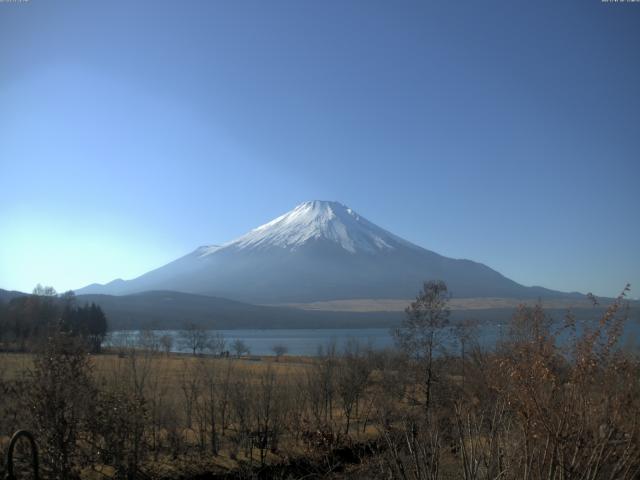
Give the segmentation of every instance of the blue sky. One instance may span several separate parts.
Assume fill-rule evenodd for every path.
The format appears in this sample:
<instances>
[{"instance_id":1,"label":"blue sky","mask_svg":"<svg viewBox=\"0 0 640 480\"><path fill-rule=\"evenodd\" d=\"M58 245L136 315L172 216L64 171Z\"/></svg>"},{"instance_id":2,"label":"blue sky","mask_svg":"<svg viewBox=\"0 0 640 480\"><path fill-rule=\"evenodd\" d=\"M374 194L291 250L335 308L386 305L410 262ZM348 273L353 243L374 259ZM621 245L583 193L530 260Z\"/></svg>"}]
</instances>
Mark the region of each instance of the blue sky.
<instances>
[{"instance_id":1,"label":"blue sky","mask_svg":"<svg viewBox=\"0 0 640 480\"><path fill-rule=\"evenodd\" d=\"M40 281L62 290L142 274L202 245L228 241L309 199L340 200L372 221L413 242L444 255L483 262L520 283L613 296L631 281L633 297L640 296L640 3L606 4L599 0L514 2L508 1L290 1L131 1L31 0L25 3L0 3L0 288L30 290Z\"/></svg>"}]
</instances>

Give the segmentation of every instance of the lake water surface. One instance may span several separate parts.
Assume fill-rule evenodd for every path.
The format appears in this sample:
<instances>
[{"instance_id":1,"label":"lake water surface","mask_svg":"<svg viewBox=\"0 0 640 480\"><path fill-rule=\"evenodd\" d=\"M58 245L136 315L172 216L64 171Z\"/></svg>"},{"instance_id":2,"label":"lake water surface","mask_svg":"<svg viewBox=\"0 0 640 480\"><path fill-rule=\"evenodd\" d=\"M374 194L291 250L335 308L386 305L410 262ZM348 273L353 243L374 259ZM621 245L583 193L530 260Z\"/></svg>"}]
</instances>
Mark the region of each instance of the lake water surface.
<instances>
[{"instance_id":1,"label":"lake water surface","mask_svg":"<svg viewBox=\"0 0 640 480\"><path fill-rule=\"evenodd\" d=\"M313 356L318 354L319 347L326 348L330 343L335 343L338 351L342 351L349 340L357 340L361 346L370 346L376 349L382 349L394 346L394 341L390 330L383 328L372 328L368 329L263 329L241 330L217 330L213 332L222 334L226 342L226 349L231 350L231 343L237 339L241 340L249 347L251 355L273 355L273 346L278 345L284 345L287 349L289 355ZM489 324L475 329L475 334L480 344L486 347L494 346L498 340L505 334L505 327L499 324ZM191 353L189 349L182 341L179 330L155 330L156 336L169 335L173 338L172 351L178 353ZM637 346L640 335L640 328L637 322L629 322L625 329L621 344L627 346L632 344ZM118 331L111 334L111 338L106 344L130 343L135 344L139 335L138 331ZM445 338L446 347L454 350L459 348L459 341L453 329L448 329Z\"/></svg>"},{"instance_id":2,"label":"lake water surface","mask_svg":"<svg viewBox=\"0 0 640 480\"><path fill-rule=\"evenodd\" d=\"M282 345L286 347L289 355L316 356L320 346L325 347L334 342L338 350L342 350L350 339L356 339L361 345L369 345L379 350L393 345L393 339L388 329L373 328L371 329L287 329L221 330L212 331L213 334L222 334L226 342L226 349L231 351L231 343L238 339L243 341L248 347L252 355L273 355L273 346ZM157 330L153 332L158 336L169 335L173 338L172 351L178 353L191 353L189 347L183 344L179 330ZM135 344L139 331L118 331L113 333L113 344L125 342Z\"/></svg>"}]
</instances>

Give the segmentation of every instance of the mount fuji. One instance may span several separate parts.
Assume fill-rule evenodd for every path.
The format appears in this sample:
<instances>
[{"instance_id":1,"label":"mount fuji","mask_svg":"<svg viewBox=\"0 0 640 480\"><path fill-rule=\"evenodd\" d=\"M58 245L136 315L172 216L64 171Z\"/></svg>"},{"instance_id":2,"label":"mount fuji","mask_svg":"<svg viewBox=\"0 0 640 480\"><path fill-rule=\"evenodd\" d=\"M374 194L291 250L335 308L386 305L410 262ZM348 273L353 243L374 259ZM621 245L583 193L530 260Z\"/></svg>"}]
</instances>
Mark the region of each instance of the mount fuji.
<instances>
[{"instance_id":1,"label":"mount fuji","mask_svg":"<svg viewBox=\"0 0 640 480\"><path fill-rule=\"evenodd\" d=\"M547 298L565 297L569 295L539 287L526 287L511 280L485 265L468 260L448 258L413 244L377 226L343 204L327 201L310 201L226 244L203 246L168 264L128 281L119 279L103 285L93 284L78 290L77 294L99 294L124 295L153 290L166 290L221 297L254 303L271 304L350 299L405 299L413 297L427 279L443 279L455 297Z\"/></svg>"}]
</instances>

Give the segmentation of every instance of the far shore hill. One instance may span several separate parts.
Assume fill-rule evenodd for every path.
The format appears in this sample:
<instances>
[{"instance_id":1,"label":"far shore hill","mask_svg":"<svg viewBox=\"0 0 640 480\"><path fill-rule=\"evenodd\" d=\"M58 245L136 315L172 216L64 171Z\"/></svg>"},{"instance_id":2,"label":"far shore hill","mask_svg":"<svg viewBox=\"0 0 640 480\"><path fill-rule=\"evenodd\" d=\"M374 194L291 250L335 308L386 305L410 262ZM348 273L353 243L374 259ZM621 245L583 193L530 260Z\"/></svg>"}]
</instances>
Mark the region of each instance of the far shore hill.
<instances>
[{"instance_id":1,"label":"far shore hill","mask_svg":"<svg viewBox=\"0 0 640 480\"><path fill-rule=\"evenodd\" d=\"M467 311L493 309L514 309L523 304L530 305L538 302L544 307L550 309L581 309L593 307L593 301L586 297L580 298L568 298L542 299L538 300L530 298L492 298L479 297L475 298L452 298L449 303L451 310ZM305 310L355 312L396 312L403 311L414 300L410 299L347 299L301 303L289 303L273 304L269 306L290 307ZM614 300L609 298L598 299L598 304L605 305L609 304ZM637 300L631 303L638 304Z\"/></svg>"},{"instance_id":2,"label":"far shore hill","mask_svg":"<svg viewBox=\"0 0 640 480\"><path fill-rule=\"evenodd\" d=\"M162 329L182 329L188 322L212 329L315 329L334 328L358 329L395 327L404 317L404 310L410 303L411 299L348 299L274 305L259 305L240 302L222 298L169 291L151 291L119 296L95 294L78 295L76 301L80 304L95 303L101 306L107 316L111 330ZM579 320L597 321L604 310L614 299L600 298L596 307L587 297L561 299L453 298L450 302L453 321L464 320L475 321L481 324L507 321L521 304L533 305L539 302L552 319L560 320L571 310ZM7 303L13 298L29 295L25 293L0 290L0 301ZM632 321L640 321L640 302L631 300L629 313Z\"/></svg>"}]
</instances>

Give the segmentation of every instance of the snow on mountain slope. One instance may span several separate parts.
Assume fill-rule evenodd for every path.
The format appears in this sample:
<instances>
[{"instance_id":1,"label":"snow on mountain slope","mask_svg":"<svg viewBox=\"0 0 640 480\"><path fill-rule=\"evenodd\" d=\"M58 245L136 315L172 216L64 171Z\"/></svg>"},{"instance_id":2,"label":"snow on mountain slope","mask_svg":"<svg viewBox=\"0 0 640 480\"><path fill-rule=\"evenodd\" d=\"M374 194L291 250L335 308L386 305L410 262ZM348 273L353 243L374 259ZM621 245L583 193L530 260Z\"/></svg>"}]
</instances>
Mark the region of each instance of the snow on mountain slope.
<instances>
[{"instance_id":1,"label":"snow on mountain slope","mask_svg":"<svg viewBox=\"0 0 640 480\"><path fill-rule=\"evenodd\" d=\"M413 247L413 245L368 221L349 208L337 202L323 201L309 201L299 205L289 212L253 230L239 238L219 248L213 248L203 253L203 257L214 253L221 248L252 249L262 249L276 247L294 250L313 240L328 240L335 243L350 253L374 253L384 250L392 250L399 247Z\"/></svg>"},{"instance_id":2,"label":"snow on mountain slope","mask_svg":"<svg viewBox=\"0 0 640 480\"><path fill-rule=\"evenodd\" d=\"M219 245L206 245L200 247L194 252L197 256L201 257L205 257L206 256L214 253L221 248L223 247Z\"/></svg>"}]
</instances>

